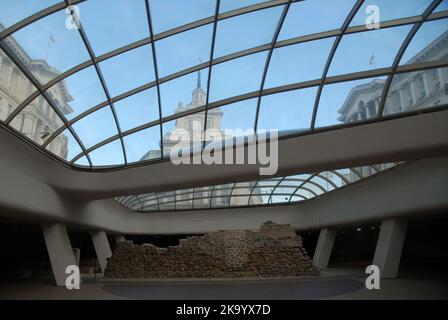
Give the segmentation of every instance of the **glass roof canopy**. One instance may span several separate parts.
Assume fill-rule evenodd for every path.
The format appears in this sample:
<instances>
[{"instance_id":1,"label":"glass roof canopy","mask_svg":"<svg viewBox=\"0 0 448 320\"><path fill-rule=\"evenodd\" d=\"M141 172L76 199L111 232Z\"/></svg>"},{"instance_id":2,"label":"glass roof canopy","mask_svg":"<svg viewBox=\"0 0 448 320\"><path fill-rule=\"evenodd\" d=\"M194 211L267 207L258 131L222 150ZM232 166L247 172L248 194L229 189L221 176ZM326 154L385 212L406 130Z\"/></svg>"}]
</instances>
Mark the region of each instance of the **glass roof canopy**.
<instances>
[{"instance_id":1,"label":"glass roof canopy","mask_svg":"<svg viewBox=\"0 0 448 320\"><path fill-rule=\"evenodd\" d=\"M88 168L115 167L168 157L173 132L180 128L189 128L193 122L200 124L202 140L207 140L204 132L211 128L220 131L227 129L276 129L292 134L305 134L318 129L410 114L421 110L443 108L447 105L448 0L355 1L351 0L262 1L258 0L137 0L133 1L117 0L107 7L102 0L70 1L0 1L0 121L28 141L68 164ZM380 8L381 29L371 31L365 25L370 4Z\"/></svg>"},{"instance_id":2,"label":"glass roof canopy","mask_svg":"<svg viewBox=\"0 0 448 320\"><path fill-rule=\"evenodd\" d=\"M388 163L354 168L325 171L312 174L304 174L247 182L234 183L165 192L158 192L149 194L125 196L116 198L119 203L132 210L142 212L175 211L180 210L205 209L257 206L279 204L289 204L312 199L319 196L367 178L379 173L406 164L404 163Z\"/></svg>"}]
</instances>

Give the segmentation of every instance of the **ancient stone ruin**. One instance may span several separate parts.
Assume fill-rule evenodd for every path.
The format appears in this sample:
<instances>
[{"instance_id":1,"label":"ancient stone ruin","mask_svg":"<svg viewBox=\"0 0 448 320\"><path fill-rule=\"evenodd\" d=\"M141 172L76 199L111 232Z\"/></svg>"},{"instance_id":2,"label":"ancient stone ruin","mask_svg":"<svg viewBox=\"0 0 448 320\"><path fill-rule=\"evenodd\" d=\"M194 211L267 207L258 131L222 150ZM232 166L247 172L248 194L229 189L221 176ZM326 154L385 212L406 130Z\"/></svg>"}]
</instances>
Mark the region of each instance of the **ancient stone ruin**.
<instances>
[{"instance_id":1,"label":"ancient stone ruin","mask_svg":"<svg viewBox=\"0 0 448 320\"><path fill-rule=\"evenodd\" d=\"M311 261L302 245L302 240L290 225L281 225L271 222L267 222L262 225L259 231L222 231L212 232L202 236L193 236L185 239L181 239L179 245L166 248L159 248L151 244L135 245L129 242L118 243L115 252L108 262L105 277L110 278L138 278L143 279L166 278L226 278L249 277L273 277L318 275L317 269L313 266Z\"/></svg>"}]
</instances>

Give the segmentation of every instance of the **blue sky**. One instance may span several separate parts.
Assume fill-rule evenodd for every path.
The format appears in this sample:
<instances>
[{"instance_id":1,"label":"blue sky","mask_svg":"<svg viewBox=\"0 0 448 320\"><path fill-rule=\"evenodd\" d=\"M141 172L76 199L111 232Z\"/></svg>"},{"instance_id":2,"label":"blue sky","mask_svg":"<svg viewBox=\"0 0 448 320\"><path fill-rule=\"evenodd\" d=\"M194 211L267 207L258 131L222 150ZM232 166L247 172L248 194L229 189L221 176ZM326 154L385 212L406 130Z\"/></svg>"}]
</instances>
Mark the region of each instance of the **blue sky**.
<instances>
[{"instance_id":1,"label":"blue sky","mask_svg":"<svg viewBox=\"0 0 448 320\"><path fill-rule=\"evenodd\" d=\"M144 0L116 0L106 7L103 0L89 0L79 5L82 23L94 52L98 56L149 36ZM88 60L89 56L77 31L64 28L67 16L64 10L46 17L14 33L14 37L32 59L43 59L62 72ZM390 66L411 25L344 36L339 46L329 70L329 76L373 69L369 62L373 55L377 69ZM272 56L266 79L265 89L320 78L334 39L329 38L275 49ZM214 58L259 45L270 43L283 8L276 7L218 22ZM284 40L312 33L339 28L356 0L309 0L292 4L278 39ZM159 75L163 77L209 60L213 28L210 24L155 42ZM268 53L262 52L213 66L211 75L210 102L258 90ZM316 88L267 96L261 99L259 128L288 130L309 128ZM115 96L155 80L154 63L150 44L99 63L111 96ZM151 9L155 34L195 21L215 15L214 0L152 0ZM157 119L159 115L157 93L155 87L116 103L117 115L123 131ZM74 112L66 117L70 119L105 100L105 96L94 68L90 67L66 79L68 90L74 99L70 104ZM429 4L431 0L366 0L350 25L363 24L367 16L365 10L368 5L376 5L380 8L382 21L421 14ZM111 109L107 107L74 124L74 128L87 147L91 146L117 133ZM197 75L193 73L162 84L161 91L162 116L172 115L180 101L187 105L191 100L191 92L195 88ZM325 87L317 120L317 126L337 123L337 111L354 85L369 82L372 78L353 82ZM7 27L34 13L58 2L50 1L18 0L14 1L0 0L0 22ZM224 107L223 128L246 128L255 122L256 98ZM411 43L402 60L403 64L430 42L447 29L447 19L425 23ZM158 148L160 134L157 128L127 139L126 147L134 159L149 148ZM121 144L115 143L92 154L98 163L121 162ZM221 0L221 13L263 1ZM79 149L73 137L69 136L70 156ZM202 73L202 87L206 89L208 72L206 68ZM448 9L447 0L437 10ZM163 125L166 130L173 128L174 123Z\"/></svg>"}]
</instances>

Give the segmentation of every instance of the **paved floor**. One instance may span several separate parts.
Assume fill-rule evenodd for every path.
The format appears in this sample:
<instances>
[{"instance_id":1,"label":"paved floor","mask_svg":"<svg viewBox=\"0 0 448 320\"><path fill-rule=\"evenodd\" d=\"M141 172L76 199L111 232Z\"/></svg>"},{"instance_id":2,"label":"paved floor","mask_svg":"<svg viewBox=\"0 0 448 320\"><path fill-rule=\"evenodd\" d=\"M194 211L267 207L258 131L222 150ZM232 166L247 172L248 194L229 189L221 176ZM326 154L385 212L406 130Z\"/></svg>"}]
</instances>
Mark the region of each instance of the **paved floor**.
<instances>
[{"instance_id":1,"label":"paved floor","mask_svg":"<svg viewBox=\"0 0 448 320\"><path fill-rule=\"evenodd\" d=\"M391 299L448 299L448 282L437 277L427 276L416 277L416 273L406 274L397 279L381 280L381 290L367 290L364 285L365 277L359 270L347 269L327 269L322 272L322 277L266 280L222 280L218 281L200 280L194 281L188 280L178 281L116 281L97 279L86 279L81 285L81 290L71 290L55 287L50 279L46 278L9 281L0 283L0 299L177 299L181 300L198 299L254 299L258 300L271 299Z\"/></svg>"}]
</instances>

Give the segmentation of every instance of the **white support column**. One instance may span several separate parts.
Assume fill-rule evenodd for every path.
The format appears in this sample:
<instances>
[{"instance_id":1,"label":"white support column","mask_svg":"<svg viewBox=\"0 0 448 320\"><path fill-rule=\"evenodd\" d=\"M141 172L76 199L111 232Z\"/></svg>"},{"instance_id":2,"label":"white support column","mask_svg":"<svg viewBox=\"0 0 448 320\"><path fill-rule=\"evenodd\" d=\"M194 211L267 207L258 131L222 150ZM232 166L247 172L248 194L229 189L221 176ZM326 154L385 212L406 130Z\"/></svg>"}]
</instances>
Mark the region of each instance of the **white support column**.
<instances>
[{"instance_id":1,"label":"white support column","mask_svg":"<svg viewBox=\"0 0 448 320\"><path fill-rule=\"evenodd\" d=\"M323 228L320 232L315 252L313 258L313 265L318 268L327 268L329 261L332 251L337 232L337 228Z\"/></svg>"},{"instance_id":2,"label":"white support column","mask_svg":"<svg viewBox=\"0 0 448 320\"><path fill-rule=\"evenodd\" d=\"M381 278L395 278L397 277L401 255L405 239L407 224L406 220L391 219L382 221L380 233L378 239L374 257L373 265L379 266Z\"/></svg>"},{"instance_id":3,"label":"white support column","mask_svg":"<svg viewBox=\"0 0 448 320\"><path fill-rule=\"evenodd\" d=\"M112 256L112 252L110 246L106 233L103 231L92 231L90 233L94 247L96 252L100 267L103 273L105 271L107 263L107 258L111 257Z\"/></svg>"},{"instance_id":4,"label":"white support column","mask_svg":"<svg viewBox=\"0 0 448 320\"><path fill-rule=\"evenodd\" d=\"M66 277L68 276L65 272L68 265L76 265L76 261L67 231L65 225L57 223L42 223L42 228L47 249L51 264L52 269L57 286L65 286Z\"/></svg>"}]
</instances>

